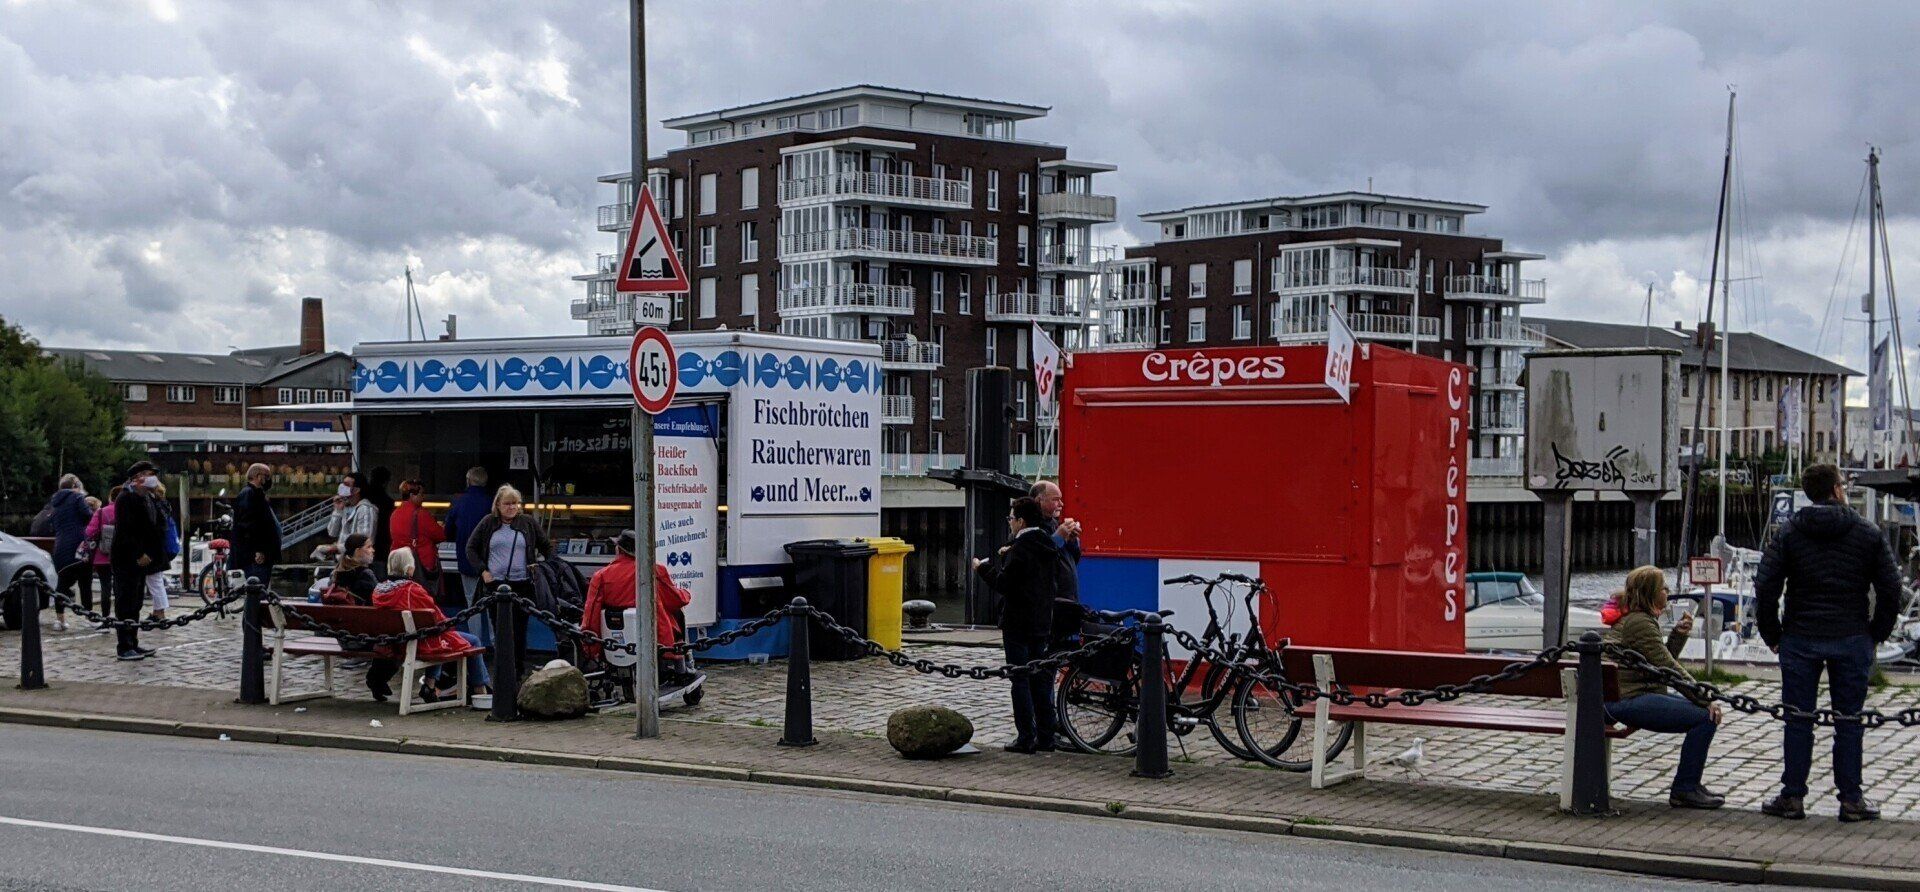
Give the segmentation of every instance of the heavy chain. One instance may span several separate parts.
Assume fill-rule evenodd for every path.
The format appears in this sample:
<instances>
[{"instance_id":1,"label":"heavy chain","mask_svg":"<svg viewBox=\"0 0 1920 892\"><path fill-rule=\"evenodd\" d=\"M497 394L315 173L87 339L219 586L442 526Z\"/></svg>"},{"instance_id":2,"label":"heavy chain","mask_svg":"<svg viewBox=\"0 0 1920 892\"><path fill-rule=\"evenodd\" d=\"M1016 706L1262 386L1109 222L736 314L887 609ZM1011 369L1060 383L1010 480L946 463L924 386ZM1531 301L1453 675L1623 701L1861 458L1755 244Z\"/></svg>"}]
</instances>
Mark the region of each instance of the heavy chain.
<instances>
[{"instance_id":1,"label":"heavy chain","mask_svg":"<svg viewBox=\"0 0 1920 892\"><path fill-rule=\"evenodd\" d=\"M322 636L335 638L345 645L364 650L397 645L433 637L461 626L469 619L479 614L494 604L500 597L498 593L483 595L468 607L437 623L408 632L379 635L370 635L354 632L329 625L301 612L272 593L267 593L264 599L265 604L277 606L288 615L299 620L306 628Z\"/></svg>"},{"instance_id":2,"label":"heavy chain","mask_svg":"<svg viewBox=\"0 0 1920 892\"><path fill-rule=\"evenodd\" d=\"M554 611L539 607L532 599L517 593L510 593L509 597L525 613L544 622L558 633L599 646L603 649L633 655L638 653L638 642L626 642L588 630L579 624L563 618ZM659 648L661 653L673 656L682 656L724 646L752 635L783 620L789 613L788 608L779 608L727 632L694 642L690 642Z\"/></svg>"},{"instance_id":3,"label":"heavy chain","mask_svg":"<svg viewBox=\"0 0 1920 892\"><path fill-rule=\"evenodd\" d=\"M931 675L936 674L952 679L965 678L976 680L1007 679L1029 676L1038 673L1051 674L1066 666L1100 654L1124 643L1129 644L1140 633L1137 627L1130 626L1090 639L1074 650L1065 651L1026 663L995 666L964 666L953 664L940 664L924 658L914 658L900 651L890 649L841 624L823 610L809 606L801 608L790 608L814 619L828 632L841 638L867 656L878 656L896 666Z\"/></svg>"},{"instance_id":4,"label":"heavy chain","mask_svg":"<svg viewBox=\"0 0 1920 892\"><path fill-rule=\"evenodd\" d=\"M1621 668L1649 673L1670 687L1683 692L1697 702L1719 702L1745 714L1761 714L1780 721L1804 721L1827 727L1855 723L1865 728L1879 728L1891 722L1903 727L1920 726L1920 706L1909 707L1890 714L1874 709L1864 709L1857 713L1845 713L1824 707L1809 711L1783 703L1767 704L1749 695L1723 692L1713 684L1694 680L1679 670L1654 664L1638 652L1615 643L1606 643L1603 649Z\"/></svg>"},{"instance_id":5,"label":"heavy chain","mask_svg":"<svg viewBox=\"0 0 1920 892\"><path fill-rule=\"evenodd\" d=\"M55 590L48 590L51 597L64 609L102 626L117 629L132 629L138 631L156 631L180 627L206 618L216 613L224 613L225 608L244 598L244 590L229 594L190 613L163 620L131 620L114 618L82 607L69 596Z\"/></svg>"}]
</instances>

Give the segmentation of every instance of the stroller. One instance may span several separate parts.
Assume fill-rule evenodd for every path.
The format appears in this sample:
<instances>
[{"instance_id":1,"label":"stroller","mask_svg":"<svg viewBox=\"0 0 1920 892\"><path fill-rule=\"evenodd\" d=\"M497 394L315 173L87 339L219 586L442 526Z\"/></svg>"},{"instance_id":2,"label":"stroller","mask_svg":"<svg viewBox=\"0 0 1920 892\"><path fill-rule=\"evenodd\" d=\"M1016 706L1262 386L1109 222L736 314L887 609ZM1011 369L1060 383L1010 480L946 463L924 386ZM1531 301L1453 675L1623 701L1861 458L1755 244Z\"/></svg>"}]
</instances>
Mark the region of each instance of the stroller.
<instances>
[{"instance_id":1,"label":"stroller","mask_svg":"<svg viewBox=\"0 0 1920 892\"><path fill-rule=\"evenodd\" d=\"M582 642L570 642L568 659L582 670L588 682L589 701L595 709L607 709L634 702L635 667L639 656L622 650L589 648ZM659 688L658 701L660 709L698 706L703 698L706 675L697 670L693 656L675 657L662 653L658 672ZM603 612L605 636L610 641L627 642L626 630L635 614L634 608L605 608ZM684 614L675 610L676 626L685 630ZM678 638L683 643L688 639L684 632Z\"/></svg>"}]
</instances>

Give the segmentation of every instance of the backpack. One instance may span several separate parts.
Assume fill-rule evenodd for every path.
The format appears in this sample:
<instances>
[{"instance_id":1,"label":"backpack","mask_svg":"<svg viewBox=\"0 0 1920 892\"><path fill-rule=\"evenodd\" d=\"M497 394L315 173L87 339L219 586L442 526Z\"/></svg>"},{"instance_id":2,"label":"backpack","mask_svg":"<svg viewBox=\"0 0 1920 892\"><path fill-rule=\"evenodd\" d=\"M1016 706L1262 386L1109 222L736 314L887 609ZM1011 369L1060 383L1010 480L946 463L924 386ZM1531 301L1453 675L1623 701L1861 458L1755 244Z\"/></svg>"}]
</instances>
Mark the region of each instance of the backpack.
<instances>
[{"instance_id":1,"label":"backpack","mask_svg":"<svg viewBox=\"0 0 1920 892\"><path fill-rule=\"evenodd\" d=\"M29 531L29 536L36 537L50 537L54 535L53 523L55 512L55 506L50 502L31 520Z\"/></svg>"}]
</instances>

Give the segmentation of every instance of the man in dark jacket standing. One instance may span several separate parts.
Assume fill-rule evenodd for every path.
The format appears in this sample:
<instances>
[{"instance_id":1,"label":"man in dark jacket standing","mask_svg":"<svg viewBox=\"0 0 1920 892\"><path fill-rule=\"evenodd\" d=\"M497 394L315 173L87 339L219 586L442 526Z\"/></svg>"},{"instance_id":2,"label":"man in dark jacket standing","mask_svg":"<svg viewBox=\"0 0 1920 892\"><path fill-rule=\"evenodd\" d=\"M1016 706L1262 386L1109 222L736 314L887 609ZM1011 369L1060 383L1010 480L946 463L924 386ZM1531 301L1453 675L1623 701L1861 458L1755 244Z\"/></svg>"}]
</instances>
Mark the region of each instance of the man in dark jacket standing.
<instances>
[{"instance_id":1,"label":"man in dark jacket standing","mask_svg":"<svg viewBox=\"0 0 1920 892\"><path fill-rule=\"evenodd\" d=\"M273 566L278 562L282 548L282 529L270 503L267 492L271 484L272 470L267 464L255 463L247 469L247 483L234 502L233 539L233 556L235 568L241 570L248 579L270 584Z\"/></svg>"},{"instance_id":2,"label":"man in dark jacket standing","mask_svg":"<svg viewBox=\"0 0 1920 892\"><path fill-rule=\"evenodd\" d=\"M1755 580L1757 623L1763 639L1780 657L1783 702L1802 710L1814 710L1821 672L1827 672L1832 709L1841 713L1858 713L1864 706L1877 643L1890 637L1900 611L1901 585L1894 557L1881 532L1846 506L1846 487L1836 466L1816 463L1805 470L1802 489L1815 504L1800 509L1767 546ZM1835 723L1833 769L1843 823L1878 819L1880 813L1861 790L1863 727L1857 723ZM1813 729L1811 721L1789 720L1784 729L1784 763L1781 794L1761 806L1766 815L1801 820L1812 756ZM1779 614L1783 588L1787 594L1784 621Z\"/></svg>"},{"instance_id":3,"label":"man in dark jacket standing","mask_svg":"<svg viewBox=\"0 0 1920 892\"><path fill-rule=\"evenodd\" d=\"M1077 566L1082 555L1079 522L1064 516L1064 496L1058 485L1042 479L1030 487L1029 496L1039 504L1045 521L1044 528L1058 548L1055 602L1049 648L1054 652L1070 650L1078 646L1083 615L1079 597Z\"/></svg>"},{"instance_id":4,"label":"man in dark jacket standing","mask_svg":"<svg viewBox=\"0 0 1920 892\"><path fill-rule=\"evenodd\" d=\"M982 579L1003 597L999 624L1007 662L1018 666L1046 656L1053 615L1059 548L1046 530L1044 512L1033 498L1020 498L1012 504L1008 520L1011 541L991 560L975 558L973 564ZM1012 700L1017 737L1003 749L1023 754L1055 750L1052 673L1038 672L1012 679Z\"/></svg>"},{"instance_id":5,"label":"man in dark jacket standing","mask_svg":"<svg viewBox=\"0 0 1920 892\"><path fill-rule=\"evenodd\" d=\"M111 558L114 581L115 614L122 621L137 621L147 589L147 576L167 570L165 521L152 494L160 485L152 462L140 461L128 469L124 491L115 502L115 535ZM138 646L137 630L120 627L117 631L117 652L119 660L130 661L143 659L155 652Z\"/></svg>"},{"instance_id":6,"label":"man in dark jacket standing","mask_svg":"<svg viewBox=\"0 0 1920 892\"><path fill-rule=\"evenodd\" d=\"M473 564L466 547L474 532L492 511L492 494L487 491L488 473L483 466L474 466L465 473L465 491L453 500L446 515L445 526L446 540L454 544L457 564L467 605L473 602L484 566ZM486 610L469 620L468 631L479 637L483 646L492 646L491 618Z\"/></svg>"}]
</instances>

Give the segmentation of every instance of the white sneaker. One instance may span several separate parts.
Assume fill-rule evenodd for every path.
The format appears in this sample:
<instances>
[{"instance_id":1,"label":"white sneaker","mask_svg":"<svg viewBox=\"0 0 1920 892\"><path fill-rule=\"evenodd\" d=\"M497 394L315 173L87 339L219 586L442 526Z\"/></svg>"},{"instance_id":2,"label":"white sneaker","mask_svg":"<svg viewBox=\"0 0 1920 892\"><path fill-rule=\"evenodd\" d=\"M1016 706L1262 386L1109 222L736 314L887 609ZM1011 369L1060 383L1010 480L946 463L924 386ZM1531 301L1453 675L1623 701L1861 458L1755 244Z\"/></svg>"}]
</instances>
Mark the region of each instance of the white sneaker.
<instances>
[{"instance_id":1,"label":"white sneaker","mask_svg":"<svg viewBox=\"0 0 1920 892\"><path fill-rule=\"evenodd\" d=\"M53 631L60 632L64 632L68 630L68 626L64 618L57 617L52 626Z\"/></svg>"}]
</instances>

